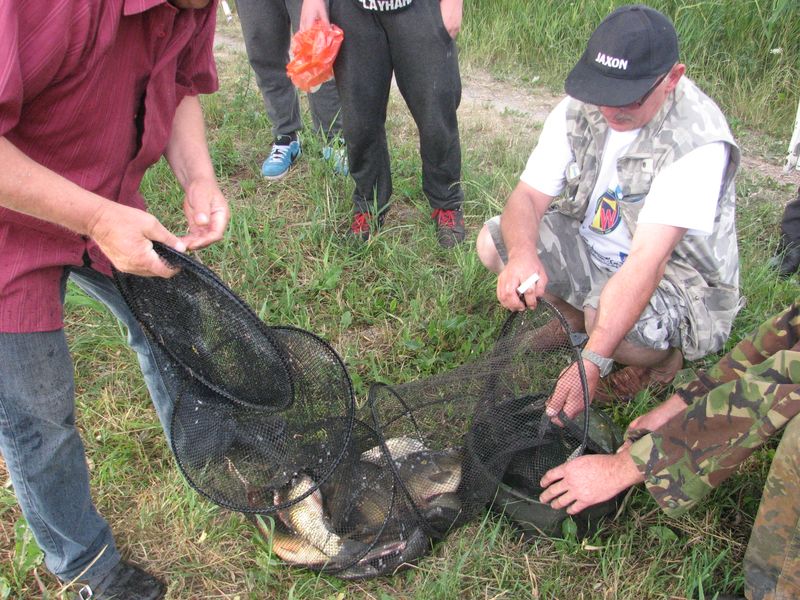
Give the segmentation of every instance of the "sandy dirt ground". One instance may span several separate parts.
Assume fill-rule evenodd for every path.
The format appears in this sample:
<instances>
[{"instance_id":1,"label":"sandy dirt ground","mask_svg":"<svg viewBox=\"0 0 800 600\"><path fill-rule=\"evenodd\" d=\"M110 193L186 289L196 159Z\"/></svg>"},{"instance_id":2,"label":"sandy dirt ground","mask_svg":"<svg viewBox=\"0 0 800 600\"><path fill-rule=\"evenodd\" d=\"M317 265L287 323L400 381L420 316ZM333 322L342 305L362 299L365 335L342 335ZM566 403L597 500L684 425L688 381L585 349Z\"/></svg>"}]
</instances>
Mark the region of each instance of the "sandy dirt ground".
<instances>
[{"instance_id":1,"label":"sandy dirt ground","mask_svg":"<svg viewBox=\"0 0 800 600\"><path fill-rule=\"evenodd\" d=\"M513 133L528 131L531 126L541 125L551 109L560 100L561 95L533 85L516 85L512 82L499 80L486 71L462 67L462 101L459 111L459 118L463 123L472 120L496 120ZM738 140L742 150L742 169L756 173L762 177L774 180L778 184L800 185L800 171L783 172L783 155L765 156L764 150L765 142L757 132L750 132ZM246 55L237 16L231 22L225 22L221 19L215 42L215 51L222 54L231 53ZM792 124L787 122L786 139L787 144L790 137ZM399 95L395 86L393 93Z\"/></svg>"}]
</instances>

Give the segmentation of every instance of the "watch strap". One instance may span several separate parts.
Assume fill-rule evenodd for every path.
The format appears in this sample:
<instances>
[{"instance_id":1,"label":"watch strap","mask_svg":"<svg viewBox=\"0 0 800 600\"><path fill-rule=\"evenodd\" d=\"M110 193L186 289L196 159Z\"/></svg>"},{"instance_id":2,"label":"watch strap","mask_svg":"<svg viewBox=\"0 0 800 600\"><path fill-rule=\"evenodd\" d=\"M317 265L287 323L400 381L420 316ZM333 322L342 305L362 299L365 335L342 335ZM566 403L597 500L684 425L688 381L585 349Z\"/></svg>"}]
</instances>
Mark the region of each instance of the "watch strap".
<instances>
[{"instance_id":1,"label":"watch strap","mask_svg":"<svg viewBox=\"0 0 800 600\"><path fill-rule=\"evenodd\" d=\"M614 362L612 358L604 357L590 350L584 348L581 353L581 356L598 367L601 377L605 377L611 372Z\"/></svg>"}]
</instances>

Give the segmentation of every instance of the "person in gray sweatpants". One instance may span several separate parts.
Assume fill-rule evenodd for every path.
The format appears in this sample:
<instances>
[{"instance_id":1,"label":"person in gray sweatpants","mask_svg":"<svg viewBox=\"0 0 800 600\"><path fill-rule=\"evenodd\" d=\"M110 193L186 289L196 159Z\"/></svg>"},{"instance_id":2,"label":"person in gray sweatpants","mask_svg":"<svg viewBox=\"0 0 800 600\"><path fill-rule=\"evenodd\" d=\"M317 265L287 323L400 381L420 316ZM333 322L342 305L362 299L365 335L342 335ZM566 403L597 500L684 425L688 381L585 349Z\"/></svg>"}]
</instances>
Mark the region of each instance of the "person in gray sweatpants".
<instances>
[{"instance_id":1,"label":"person in gray sweatpants","mask_svg":"<svg viewBox=\"0 0 800 600\"><path fill-rule=\"evenodd\" d=\"M263 98L275 141L269 156L262 165L262 174L269 179L278 179L284 176L300 155L301 149L298 134L302 127L298 92L287 75L286 66L289 61L289 49L292 35L298 28L302 0L236 0L237 9L241 24L247 54ZM324 158L334 160L334 170L347 175L346 159L343 149L337 154L334 144L341 141L340 104L335 82L331 79L321 85L318 91L308 95L314 129L325 139Z\"/></svg>"},{"instance_id":2,"label":"person in gray sweatpants","mask_svg":"<svg viewBox=\"0 0 800 600\"><path fill-rule=\"evenodd\" d=\"M461 186L461 152L456 112L461 98L461 85L455 37L461 23L462 0L330 0L327 14L324 0L304 0L301 28L306 28L317 18L336 24L344 31L344 39L334 66L337 85L342 103L343 133L347 142L350 170L356 184L353 196L355 213L351 231L357 237L366 240L374 229L381 224L392 192L390 162L385 126L392 74L419 130L423 190L430 204L439 242L444 247L451 247L463 241L465 233L462 209L463 193Z\"/></svg>"}]
</instances>

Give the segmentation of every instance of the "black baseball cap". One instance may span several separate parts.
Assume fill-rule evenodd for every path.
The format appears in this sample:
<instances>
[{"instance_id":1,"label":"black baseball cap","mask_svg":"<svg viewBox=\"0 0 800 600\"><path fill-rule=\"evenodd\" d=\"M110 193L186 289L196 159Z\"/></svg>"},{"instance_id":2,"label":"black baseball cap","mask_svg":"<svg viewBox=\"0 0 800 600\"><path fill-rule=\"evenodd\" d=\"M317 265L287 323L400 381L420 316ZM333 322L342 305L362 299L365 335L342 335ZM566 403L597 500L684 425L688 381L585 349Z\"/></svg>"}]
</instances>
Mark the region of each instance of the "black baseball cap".
<instances>
[{"instance_id":1,"label":"black baseball cap","mask_svg":"<svg viewBox=\"0 0 800 600\"><path fill-rule=\"evenodd\" d=\"M634 102L643 96L678 60L678 43L676 31L671 21L659 11L643 5L627 5L617 9L605 18L593 33L581 58L566 78L565 90L568 95L587 103L605 106L623 106Z\"/></svg>"}]
</instances>

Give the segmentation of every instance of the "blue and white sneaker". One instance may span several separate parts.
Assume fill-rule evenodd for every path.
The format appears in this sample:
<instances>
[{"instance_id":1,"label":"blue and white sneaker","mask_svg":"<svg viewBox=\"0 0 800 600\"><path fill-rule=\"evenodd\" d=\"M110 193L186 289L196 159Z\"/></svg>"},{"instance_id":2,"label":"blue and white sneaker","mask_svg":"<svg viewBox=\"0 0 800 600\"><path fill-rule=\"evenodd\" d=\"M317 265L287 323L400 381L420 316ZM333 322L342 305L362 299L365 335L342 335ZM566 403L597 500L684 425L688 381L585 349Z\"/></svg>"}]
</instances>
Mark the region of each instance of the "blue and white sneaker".
<instances>
[{"instance_id":1,"label":"blue and white sneaker","mask_svg":"<svg viewBox=\"0 0 800 600\"><path fill-rule=\"evenodd\" d=\"M299 140L293 140L288 136L279 136L275 141L268 157L262 165L261 172L264 177L271 180L276 180L285 176L288 172L290 168L301 154L301 148Z\"/></svg>"},{"instance_id":2,"label":"blue and white sneaker","mask_svg":"<svg viewBox=\"0 0 800 600\"><path fill-rule=\"evenodd\" d=\"M336 145L332 146L325 146L322 150L323 159L332 163L333 172L346 177L349 173L349 163L347 153L346 146L342 145Z\"/></svg>"}]
</instances>

